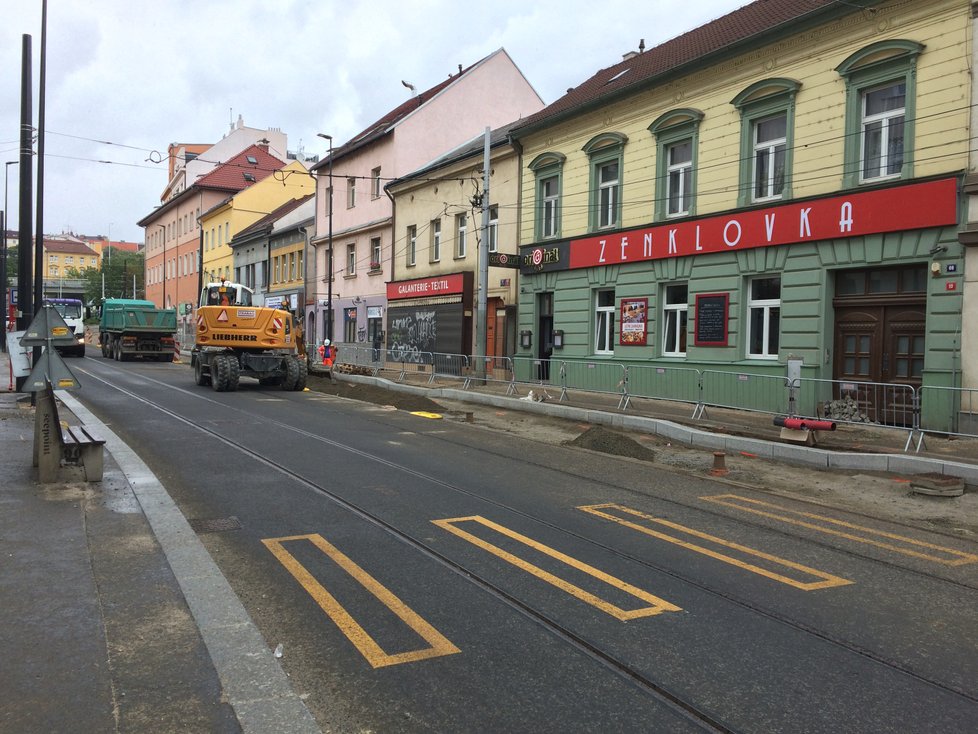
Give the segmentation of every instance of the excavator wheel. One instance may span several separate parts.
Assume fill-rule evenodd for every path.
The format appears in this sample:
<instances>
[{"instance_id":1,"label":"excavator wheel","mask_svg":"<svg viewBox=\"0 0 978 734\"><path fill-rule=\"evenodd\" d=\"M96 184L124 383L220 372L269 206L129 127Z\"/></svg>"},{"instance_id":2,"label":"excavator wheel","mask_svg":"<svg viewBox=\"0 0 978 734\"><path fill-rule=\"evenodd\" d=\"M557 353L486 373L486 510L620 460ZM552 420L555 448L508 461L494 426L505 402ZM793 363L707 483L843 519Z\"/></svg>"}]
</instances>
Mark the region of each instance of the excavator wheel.
<instances>
[{"instance_id":1,"label":"excavator wheel","mask_svg":"<svg viewBox=\"0 0 978 734\"><path fill-rule=\"evenodd\" d=\"M198 356L194 363L194 373L195 383L199 386L206 386L211 384L211 375L204 372L204 366L202 361Z\"/></svg>"},{"instance_id":2,"label":"excavator wheel","mask_svg":"<svg viewBox=\"0 0 978 734\"><path fill-rule=\"evenodd\" d=\"M298 360L295 356L291 355L284 358L283 363L285 370L285 376L282 382L282 389L288 391L297 390L296 386L300 378L300 369Z\"/></svg>"},{"instance_id":3,"label":"excavator wheel","mask_svg":"<svg viewBox=\"0 0 978 734\"><path fill-rule=\"evenodd\" d=\"M235 358L226 354L222 354L215 357L212 363L212 386L217 392L233 391L237 390L239 379L239 364Z\"/></svg>"},{"instance_id":4,"label":"excavator wheel","mask_svg":"<svg viewBox=\"0 0 978 734\"><path fill-rule=\"evenodd\" d=\"M301 391L305 389L308 376L308 365L306 360L300 357L295 357L299 370L299 375L297 380L293 389L296 391Z\"/></svg>"}]
</instances>

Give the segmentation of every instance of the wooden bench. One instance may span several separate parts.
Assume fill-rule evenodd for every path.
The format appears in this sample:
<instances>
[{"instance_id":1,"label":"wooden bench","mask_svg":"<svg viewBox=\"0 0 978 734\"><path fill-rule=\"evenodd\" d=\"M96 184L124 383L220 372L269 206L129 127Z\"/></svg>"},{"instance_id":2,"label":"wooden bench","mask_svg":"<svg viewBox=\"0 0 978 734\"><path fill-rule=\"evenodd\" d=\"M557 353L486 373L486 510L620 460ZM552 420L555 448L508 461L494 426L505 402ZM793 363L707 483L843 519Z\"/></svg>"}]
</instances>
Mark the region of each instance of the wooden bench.
<instances>
[{"instance_id":1,"label":"wooden bench","mask_svg":"<svg viewBox=\"0 0 978 734\"><path fill-rule=\"evenodd\" d=\"M49 382L45 389L37 393L35 420L34 451L34 466L38 467L39 481L45 483L83 479L90 482L101 481L103 476L105 439L86 426L62 426L52 387Z\"/></svg>"}]
</instances>

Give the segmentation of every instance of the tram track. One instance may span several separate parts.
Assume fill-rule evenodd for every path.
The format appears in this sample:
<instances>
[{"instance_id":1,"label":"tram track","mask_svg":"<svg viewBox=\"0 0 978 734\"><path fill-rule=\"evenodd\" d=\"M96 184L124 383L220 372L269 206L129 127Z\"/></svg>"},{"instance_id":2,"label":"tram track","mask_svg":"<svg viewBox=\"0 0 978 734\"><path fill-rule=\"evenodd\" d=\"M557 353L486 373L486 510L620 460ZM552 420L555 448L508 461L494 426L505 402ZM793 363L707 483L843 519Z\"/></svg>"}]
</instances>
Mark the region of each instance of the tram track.
<instances>
[{"instance_id":1,"label":"tram track","mask_svg":"<svg viewBox=\"0 0 978 734\"><path fill-rule=\"evenodd\" d=\"M196 422L155 401L114 384L93 373L88 373L109 387L217 440L324 497L472 583L622 678L639 687L686 719L707 731L734 731L712 712L698 708L695 704L621 660L607 653L582 636L517 598L488 579L328 488L264 454ZM890 659L845 639L826 633L796 619L711 587L684 575L567 529L519 508L477 494L457 484L443 480L381 456L262 415L237 405L229 405L192 390L186 390L141 374L143 378L169 390L177 390L241 414L251 420L259 420L277 429L293 431L308 440L322 443L438 486L488 503L623 559L672 578L743 609L886 667L928 685L978 703L978 696L917 672L899 661ZM526 463L577 478L600 483L616 491L630 492L648 498L650 494L523 458ZM891 566L939 581L974 590L972 586L854 552L842 550L860 559ZM729 521L732 517L711 509L688 505L667 498L655 497L659 501L717 516ZM473 447L439 434L425 434L427 438L469 448ZM749 527L771 527L741 518L734 519ZM840 551L839 547L805 538L806 542ZM774 530L787 537L798 538L783 531ZM482 446L479 450L495 453Z\"/></svg>"}]
</instances>

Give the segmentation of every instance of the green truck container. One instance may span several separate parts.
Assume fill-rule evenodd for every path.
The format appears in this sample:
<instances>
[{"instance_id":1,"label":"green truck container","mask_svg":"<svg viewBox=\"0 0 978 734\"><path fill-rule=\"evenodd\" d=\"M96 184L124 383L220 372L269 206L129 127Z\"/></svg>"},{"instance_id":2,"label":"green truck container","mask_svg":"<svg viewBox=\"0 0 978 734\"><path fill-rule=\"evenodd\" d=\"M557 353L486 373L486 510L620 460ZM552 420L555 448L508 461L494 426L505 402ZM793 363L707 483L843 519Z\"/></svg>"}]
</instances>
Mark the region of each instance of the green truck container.
<instances>
[{"instance_id":1,"label":"green truck container","mask_svg":"<svg viewBox=\"0 0 978 734\"><path fill-rule=\"evenodd\" d=\"M138 357L164 362L173 361L175 346L174 335L177 329L175 309L158 309L151 301L131 299L108 299L103 303L99 327L99 341L103 357L123 361Z\"/></svg>"}]
</instances>

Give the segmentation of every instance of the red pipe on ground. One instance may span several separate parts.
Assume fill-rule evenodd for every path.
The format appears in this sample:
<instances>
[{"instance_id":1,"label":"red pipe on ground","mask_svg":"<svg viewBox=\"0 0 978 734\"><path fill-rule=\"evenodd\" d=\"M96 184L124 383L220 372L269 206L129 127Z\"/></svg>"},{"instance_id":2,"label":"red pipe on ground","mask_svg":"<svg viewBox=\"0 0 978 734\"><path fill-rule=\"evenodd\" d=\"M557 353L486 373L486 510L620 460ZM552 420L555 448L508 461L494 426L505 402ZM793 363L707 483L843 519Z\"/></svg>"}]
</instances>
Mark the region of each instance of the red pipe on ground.
<instances>
[{"instance_id":1,"label":"red pipe on ground","mask_svg":"<svg viewBox=\"0 0 978 734\"><path fill-rule=\"evenodd\" d=\"M832 431L836 430L836 423L832 421L818 419L781 416L775 416L773 420L775 426L787 428L795 430L811 430Z\"/></svg>"}]
</instances>

